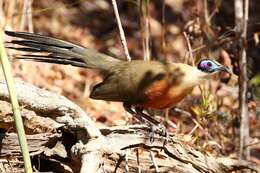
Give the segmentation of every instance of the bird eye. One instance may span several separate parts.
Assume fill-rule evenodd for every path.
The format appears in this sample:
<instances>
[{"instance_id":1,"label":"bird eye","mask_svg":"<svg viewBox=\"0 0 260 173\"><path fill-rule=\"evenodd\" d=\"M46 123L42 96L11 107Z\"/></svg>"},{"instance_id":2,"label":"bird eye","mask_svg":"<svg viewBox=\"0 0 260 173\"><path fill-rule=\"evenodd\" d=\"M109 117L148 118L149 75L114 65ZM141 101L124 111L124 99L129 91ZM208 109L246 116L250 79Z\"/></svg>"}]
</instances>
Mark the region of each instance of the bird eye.
<instances>
[{"instance_id":1,"label":"bird eye","mask_svg":"<svg viewBox=\"0 0 260 173\"><path fill-rule=\"evenodd\" d=\"M211 61L210 63L209 61L207 64L208 67L211 67L212 65Z\"/></svg>"},{"instance_id":2,"label":"bird eye","mask_svg":"<svg viewBox=\"0 0 260 173\"><path fill-rule=\"evenodd\" d=\"M204 72L211 73L215 71L215 67L214 69L215 65L214 62L210 60L206 59L202 60L201 60L197 67L198 69Z\"/></svg>"}]
</instances>

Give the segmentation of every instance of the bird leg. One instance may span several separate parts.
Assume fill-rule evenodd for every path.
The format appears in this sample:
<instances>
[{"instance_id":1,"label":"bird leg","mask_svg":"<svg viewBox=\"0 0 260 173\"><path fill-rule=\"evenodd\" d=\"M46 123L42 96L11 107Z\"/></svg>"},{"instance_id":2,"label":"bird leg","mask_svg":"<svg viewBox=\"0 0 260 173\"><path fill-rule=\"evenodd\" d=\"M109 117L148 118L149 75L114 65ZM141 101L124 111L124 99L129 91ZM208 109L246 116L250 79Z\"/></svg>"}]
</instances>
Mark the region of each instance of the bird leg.
<instances>
[{"instance_id":1,"label":"bird leg","mask_svg":"<svg viewBox=\"0 0 260 173\"><path fill-rule=\"evenodd\" d=\"M167 143L168 139L168 134L165 126L161 124L156 120L155 119L148 115L143 112L143 108L135 108L134 111L131 107L131 105L125 104L123 104L124 107L127 112L128 112L138 119L140 122L145 123L150 127L151 127L150 141L152 142L154 141L154 137L155 133L156 133L164 137L166 137L165 143Z\"/></svg>"},{"instance_id":2,"label":"bird leg","mask_svg":"<svg viewBox=\"0 0 260 173\"><path fill-rule=\"evenodd\" d=\"M166 127L162 124L150 116L144 113L142 108L135 108L137 114L139 114L149 122L150 122L149 124L151 128L151 135L150 139L152 143L154 140L154 134L157 133L162 136L166 137L166 142L168 138L168 135Z\"/></svg>"},{"instance_id":3,"label":"bird leg","mask_svg":"<svg viewBox=\"0 0 260 173\"><path fill-rule=\"evenodd\" d=\"M134 111L132 110L131 105L126 104L124 103L123 105L125 110L136 118L142 123L145 123L145 121L143 117L139 114L138 114Z\"/></svg>"},{"instance_id":4,"label":"bird leg","mask_svg":"<svg viewBox=\"0 0 260 173\"><path fill-rule=\"evenodd\" d=\"M135 108L136 113L140 115L142 117L154 125L157 126L161 123L159 122L150 116L144 113L142 108Z\"/></svg>"},{"instance_id":5,"label":"bird leg","mask_svg":"<svg viewBox=\"0 0 260 173\"><path fill-rule=\"evenodd\" d=\"M141 122L144 123L148 124L150 126L154 125L156 126L160 123L148 115L144 113L143 114L143 109L139 108L135 108L134 111L131 106L132 105L125 104L123 105L125 110L129 113L131 114Z\"/></svg>"}]
</instances>

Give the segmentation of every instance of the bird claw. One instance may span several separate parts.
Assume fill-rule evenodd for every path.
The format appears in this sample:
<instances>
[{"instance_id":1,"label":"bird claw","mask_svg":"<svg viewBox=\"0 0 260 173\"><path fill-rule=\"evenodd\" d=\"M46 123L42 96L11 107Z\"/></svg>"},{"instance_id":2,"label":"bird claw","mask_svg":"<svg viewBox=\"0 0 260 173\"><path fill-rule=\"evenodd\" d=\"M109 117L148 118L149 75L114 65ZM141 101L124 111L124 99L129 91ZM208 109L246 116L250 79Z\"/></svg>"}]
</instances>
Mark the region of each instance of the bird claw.
<instances>
[{"instance_id":1,"label":"bird claw","mask_svg":"<svg viewBox=\"0 0 260 173\"><path fill-rule=\"evenodd\" d=\"M81 155L84 147L84 143L83 145L82 141L80 141L77 143L73 146L72 145L71 152L72 156L76 157L77 156Z\"/></svg>"},{"instance_id":2,"label":"bird claw","mask_svg":"<svg viewBox=\"0 0 260 173\"><path fill-rule=\"evenodd\" d=\"M164 145L167 144L169 137L166 127L158 122L158 121L154 119L150 116L144 113L142 108L135 108L135 111L131 109L131 105L125 104L124 103L124 107L126 111L133 115L142 123L146 123L151 128L151 132L149 136L150 142L153 143L155 139L155 134L159 134L159 136L163 136L165 138Z\"/></svg>"},{"instance_id":3,"label":"bird claw","mask_svg":"<svg viewBox=\"0 0 260 173\"><path fill-rule=\"evenodd\" d=\"M159 136L164 138L165 139L164 144L165 146L168 143L169 139L169 135L165 126L161 124L155 125L151 124L153 125L149 124L151 125L151 132L149 136L150 142L153 143L155 139L155 134L158 134Z\"/></svg>"}]
</instances>

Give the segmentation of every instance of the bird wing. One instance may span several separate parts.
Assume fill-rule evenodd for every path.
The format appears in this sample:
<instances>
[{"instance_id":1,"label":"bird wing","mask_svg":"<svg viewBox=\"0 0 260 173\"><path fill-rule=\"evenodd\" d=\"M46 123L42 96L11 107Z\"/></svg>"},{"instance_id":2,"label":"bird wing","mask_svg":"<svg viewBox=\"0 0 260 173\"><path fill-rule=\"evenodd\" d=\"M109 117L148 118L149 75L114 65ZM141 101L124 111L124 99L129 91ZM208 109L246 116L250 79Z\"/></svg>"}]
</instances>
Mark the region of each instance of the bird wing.
<instances>
[{"instance_id":1,"label":"bird wing","mask_svg":"<svg viewBox=\"0 0 260 173\"><path fill-rule=\"evenodd\" d=\"M139 104L145 102L148 98L145 90L153 83L157 81L163 80L167 75L167 70L166 65L160 62L156 61L147 62L139 60L136 60L128 62L122 62L112 67L110 72L108 76L104 80L104 81L98 84L92 89L90 97L95 99L99 99L111 101L120 101L125 103L134 104Z\"/></svg>"}]
</instances>

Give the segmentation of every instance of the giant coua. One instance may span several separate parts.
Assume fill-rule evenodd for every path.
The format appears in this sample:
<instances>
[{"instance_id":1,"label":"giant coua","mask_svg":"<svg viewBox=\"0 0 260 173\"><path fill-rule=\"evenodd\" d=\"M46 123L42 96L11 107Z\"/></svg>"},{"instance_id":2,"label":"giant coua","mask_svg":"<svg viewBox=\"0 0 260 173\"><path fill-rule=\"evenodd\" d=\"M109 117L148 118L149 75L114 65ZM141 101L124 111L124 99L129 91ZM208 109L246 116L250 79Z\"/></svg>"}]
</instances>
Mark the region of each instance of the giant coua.
<instances>
[{"instance_id":1,"label":"giant coua","mask_svg":"<svg viewBox=\"0 0 260 173\"><path fill-rule=\"evenodd\" d=\"M94 86L90 94L90 98L110 101L123 102L125 109L133 114L139 114L144 118L153 121L147 115L142 113L142 110L148 108L153 108L160 109L169 108L179 103L193 88L193 87L199 84L216 72L220 71L229 72L227 68L213 60L207 59L201 60L196 67L181 63L165 63L157 61L144 61L140 60L126 61L122 61L115 58L75 44L61 40L36 34L24 32L13 32L7 31L5 32L8 36L22 38L18 40L12 40L11 43L14 44L10 48L16 49L21 51L38 52L47 52L47 55L33 55L27 54L20 57L20 59L26 59L43 62L62 64L68 64L79 67L96 69L106 71L106 76L102 82ZM19 47L15 46L14 45L19 45Z\"/></svg>"}]
</instances>

